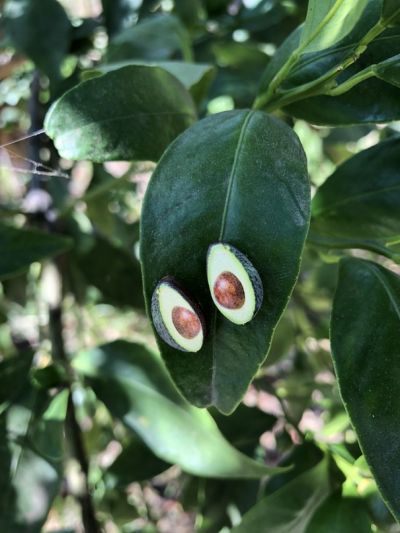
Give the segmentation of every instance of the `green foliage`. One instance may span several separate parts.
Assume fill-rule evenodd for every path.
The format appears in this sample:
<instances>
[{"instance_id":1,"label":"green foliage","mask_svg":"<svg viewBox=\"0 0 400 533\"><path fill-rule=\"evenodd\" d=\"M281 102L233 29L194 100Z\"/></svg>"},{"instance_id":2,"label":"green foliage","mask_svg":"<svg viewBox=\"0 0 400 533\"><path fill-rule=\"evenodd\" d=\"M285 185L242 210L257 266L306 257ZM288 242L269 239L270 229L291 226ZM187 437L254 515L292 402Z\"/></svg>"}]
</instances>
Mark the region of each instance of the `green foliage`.
<instances>
[{"instance_id":1,"label":"green foliage","mask_svg":"<svg viewBox=\"0 0 400 533\"><path fill-rule=\"evenodd\" d=\"M9 533L174 531L296 533L397 532L400 518L399 376L400 140L400 6L398 0L170 0L124 0L93 2L66 0L6 0L1 3L0 112L0 530ZM230 244L247 256L261 277L265 295L258 313L245 326L232 324L216 309L207 281L207 249L218 240ZM155 332L149 307L154 289L164 276L170 276L201 307L205 319L204 342L199 352L180 352L168 346Z\"/></svg>"},{"instance_id":2,"label":"green foliage","mask_svg":"<svg viewBox=\"0 0 400 533\"><path fill-rule=\"evenodd\" d=\"M4 8L4 23L6 34L17 50L25 54L45 73L52 79L56 80L61 77L60 67L63 60L68 53L72 29L71 24L64 10L56 0L6 0ZM51 19L51 25L48 24Z\"/></svg>"},{"instance_id":3,"label":"green foliage","mask_svg":"<svg viewBox=\"0 0 400 533\"><path fill-rule=\"evenodd\" d=\"M138 434L157 456L171 463L177 463L186 471L199 475L213 477L260 477L275 471L249 459L235 450L221 435L209 414L187 404L175 389L158 357L139 345L119 341L79 354L74 361L74 368L89 377L89 381L99 399L103 401L112 414L122 420L127 427Z\"/></svg>"},{"instance_id":4,"label":"green foliage","mask_svg":"<svg viewBox=\"0 0 400 533\"><path fill-rule=\"evenodd\" d=\"M399 369L397 363L397 340L399 316L400 281L398 276L374 263L357 259L346 259L341 263L338 287L334 302L332 317L332 350L340 389L342 397L356 431L365 456L370 465L381 491L396 517L400 517L398 476L399 452L398 441L399 423L398 414L400 406L396 388L399 377ZM385 441L382 447L382 435Z\"/></svg>"},{"instance_id":5,"label":"green foliage","mask_svg":"<svg viewBox=\"0 0 400 533\"><path fill-rule=\"evenodd\" d=\"M0 279L4 279L21 273L28 269L31 263L55 256L65 251L71 247L72 243L69 239L62 236L48 234L34 230L22 229L2 224L0 227L0 249L5 250L0 259Z\"/></svg>"},{"instance_id":6,"label":"green foliage","mask_svg":"<svg viewBox=\"0 0 400 533\"><path fill-rule=\"evenodd\" d=\"M98 162L122 159L157 160L171 141L195 120L196 112L190 95L177 80L163 69L136 65L125 67L86 81L69 91L55 103L47 115L45 124L46 132L53 140L59 152L63 157L71 159L88 159ZM153 135L157 130L157 138Z\"/></svg>"}]
</instances>

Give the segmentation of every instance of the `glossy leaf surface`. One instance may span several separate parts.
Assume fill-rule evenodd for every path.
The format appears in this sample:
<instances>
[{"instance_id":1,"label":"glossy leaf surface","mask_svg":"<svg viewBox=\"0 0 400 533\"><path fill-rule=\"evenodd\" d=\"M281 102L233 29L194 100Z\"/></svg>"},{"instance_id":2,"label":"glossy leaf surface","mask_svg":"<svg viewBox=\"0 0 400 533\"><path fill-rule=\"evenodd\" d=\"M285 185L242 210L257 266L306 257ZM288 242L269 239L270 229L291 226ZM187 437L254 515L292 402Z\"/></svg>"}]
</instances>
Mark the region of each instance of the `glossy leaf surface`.
<instances>
[{"instance_id":1,"label":"glossy leaf surface","mask_svg":"<svg viewBox=\"0 0 400 533\"><path fill-rule=\"evenodd\" d=\"M185 471L205 477L256 478L279 471L250 459L231 446L223 437L209 413L191 406L179 395L169 377L161 360L142 346L122 341L117 341L79 354L74 360L75 369L88 377L90 383L99 399L104 403L113 415L122 420L125 425L139 435L158 457L170 463L177 463Z\"/></svg>"},{"instance_id":2,"label":"glossy leaf surface","mask_svg":"<svg viewBox=\"0 0 400 533\"><path fill-rule=\"evenodd\" d=\"M2 224L0 226L0 250L4 250L0 255L0 279L4 279L21 273L28 269L31 263L55 256L67 250L72 245L72 241L63 237L44 233L40 231L17 228Z\"/></svg>"},{"instance_id":3,"label":"glossy leaf surface","mask_svg":"<svg viewBox=\"0 0 400 533\"><path fill-rule=\"evenodd\" d=\"M111 160L157 160L172 140L196 119L196 111L191 96L177 79L164 70L156 67L136 66L128 66L86 81L64 94L51 108L46 116L45 125L46 132L53 140L61 156L70 159L86 159L99 162Z\"/></svg>"},{"instance_id":4,"label":"glossy leaf surface","mask_svg":"<svg viewBox=\"0 0 400 533\"><path fill-rule=\"evenodd\" d=\"M157 283L163 276L170 275L178 279L202 307L208 331L202 350L195 354L183 354L169 347L158 338L160 349L175 382L189 400L198 406L215 405L221 412L228 413L235 408L267 353L273 331L286 305L298 273L300 259L309 221L309 186L304 155L297 138L286 125L262 112L236 111L215 115L203 120L185 133L169 148L152 177L146 196L142 215L141 254L147 304ZM244 326L237 326L227 320L216 310L210 295L206 275L206 256L209 245L216 241L223 241L233 245L248 257L260 274L264 287L264 301L256 317Z\"/></svg>"},{"instance_id":5,"label":"glossy leaf surface","mask_svg":"<svg viewBox=\"0 0 400 533\"><path fill-rule=\"evenodd\" d=\"M318 190L312 201L312 221L309 242L332 248L363 248L383 254L396 260L400 260L400 232L399 228L400 216L399 212L400 198L400 138L396 137L381 143L354 156L341 165Z\"/></svg>"},{"instance_id":6,"label":"glossy leaf surface","mask_svg":"<svg viewBox=\"0 0 400 533\"><path fill-rule=\"evenodd\" d=\"M315 467L297 477L272 494L260 500L249 512L245 514L239 526L232 529L232 533L245 533L249 532L270 533L281 533L285 532L298 533L306 533L308 525L314 513L328 495L330 490L328 461L326 457Z\"/></svg>"},{"instance_id":7,"label":"glossy leaf surface","mask_svg":"<svg viewBox=\"0 0 400 533\"><path fill-rule=\"evenodd\" d=\"M398 391L398 385L400 377L399 357L400 319L400 278L383 267L368 261L348 257L340 263L338 286L334 301L331 324L331 338L333 358L342 398L358 437L363 452L383 496L396 518L400 519L400 448L398 436L400 431L400 401Z\"/></svg>"}]
</instances>

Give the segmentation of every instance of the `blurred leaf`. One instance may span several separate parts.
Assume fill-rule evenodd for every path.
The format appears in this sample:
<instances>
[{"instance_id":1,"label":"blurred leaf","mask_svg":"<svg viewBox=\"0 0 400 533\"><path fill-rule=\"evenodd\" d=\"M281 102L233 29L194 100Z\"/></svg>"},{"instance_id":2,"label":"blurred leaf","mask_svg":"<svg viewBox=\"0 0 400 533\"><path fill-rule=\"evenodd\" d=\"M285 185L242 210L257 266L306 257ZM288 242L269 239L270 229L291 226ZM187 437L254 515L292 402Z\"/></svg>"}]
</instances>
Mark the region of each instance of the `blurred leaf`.
<instances>
[{"instance_id":1,"label":"blurred leaf","mask_svg":"<svg viewBox=\"0 0 400 533\"><path fill-rule=\"evenodd\" d=\"M101 293L105 301L113 305L140 308L144 308L144 302L141 273L139 261L134 257L133 252L129 253L120 247L116 246L101 236L97 236L94 244L88 252L75 256L78 267L85 278L87 284L95 286Z\"/></svg>"},{"instance_id":2,"label":"blurred leaf","mask_svg":"<svg viewBox=\"0 0 400 533\"><path fill-rule=\"evenodd\" d=\"M33 356L33 352L23 352L18 355L5 359L0 362L0 414L4 408L4 404L8 405L21 391L29 382L29 372L31 367Z\"/></svg>"},{"instance_id":3,"label":"blurred leaf","mask_svg":"<svg viewBox=\"0 0 400 533\"><path fill-rule=\"evenodd\" d=\"M400 519L400 494L399 479L400 451L398 440L400 425L398 414L400 410L398 387L400 376L398 361L400 302L400 280L398 276L374 263L356 258L347 258L340 263L338 286L333 305L331 328L332 353L342 398L358 437L362 450L385 500L396 517Z\"/></svg>"},{"instance_id":4,"label":"blurred leaf","mask_svg":"<svg viewBox=\"0 0 400 533\"><path fill-rule=\"evenodd\" d=\"M60 66L69 49L71 31L72 27L64 10L58 1L54 0L7 0L4 6L4 17L5 29L16 49L25 54L46 74L51 78L57 79L61 78Z\"/></svg>"},{"instance_id":5,"label":"blurred leaf","mask_svg":"<svg viewBox=\"0 0 400 533\"><path fill-rule=\"evenodd\" d=\"M79 354L73 360L73 367L82 374L86 375L98 398L103 401L112 414L121 420L129 428L137 433L159 458L171 463L177 463L185 471L205 477L248 478L256 478L277 472L277 470L252 460L239 452L227 442L219 431L211 416L205 411L190 406L179 394L174 387L160 359L142 346L124 341L116 341Z\"/></svg>"},{"instance_id":6,"label":"blurred leaf","mask_svg":"<svg viewBox=\"0 0 400 533\"><path fill-rule=\"evenodd\" d=\"M50 402L43 394L39 394L29 386L22 397L0 416L0 457L2 474L0 478L0 527L1 531L13 533L40 533L51 504L59 489L62 465L60 460L63 454L62 446L63 424L61 420L56 425L51 423L57 416L53 410L55 404L61 403L57 396ZM53 459L47 459L41 454L50 452ZM32 439L32 435L38 445L36 449ZM47 413L47 419L43 421L42 416ZM56 443L62 448L53 448ZM65 392L60 394L65 398Z\"/></svg>"},{"instance_id":7,"label":"blurred leaf","mask_svg":"<svg viewBox=\"0 0 400 533\"><path fill-rule=\"evenodd\" d=\"M203 5L201 0L174 0L174 6L175 12L185 25L185 26L189 28L196 27L204 23L206 19L206 13Z\"/></svg>"},{"instance_id":8,"label":"blurred leaf","mask_svg":"<svg viewBox=\"0 0 400 533\"><path fill-rule=\"evenodd\" d=\"M363 248L382 254L395 260L400 260L400 137L395 137L361 152L345 162L336 171L318 190L312 201L312 221L309 242L330 248Z\"/></svg>"},{"instance_id":9,"label":"blurred leaf","mask_svg":"<svg viewBox=\"0 0 400 533\"><path fill-rule=\"evenodd\" d=\"M168 346L157 336L161 351L174 380L189 400L197 406L215 405L222 413L231 413L240 401L254 375L267 354L273 331L286 305L298 273L299 262L308 225L310 191L304 156L298 139L284 123L261 112L239 110L210 116L188 130L171 145L153 175L146 193L141 222L141 253L146 299L149 303L156 283L167 274L179 279L203 309L209 330L200 352L185 354ZM229 242L247 255L259 272L265 288L264 302L255 318L240 328L224 318L215 307L211 298L205 272L205 259L209 245L217 241Z\"/></svg>"},{"instance_id":10,"label":"blurred leaf","mask_svg":"<svg viewBox=\"0 0 400 533\"><path fill-rule=\"evenodd\" d=\"M103 15L107 32L111 38L120 31L131 25L135 18L139 2L136 0L101 0L103 8Z\"/></svg>"},{"instance_id":11,"label":"blurred leaf","mask_svg":"<svg viewBox=\"0 0 400 533\"><path fill-rule=\"evenodd\" d=\"M382 12L385 19L390 19L395 22L396 22L398 18L400 15L400 9L399 5L398 0L383 0L383 8Z\"/></svg>"},{"instance_id":12,"label":"blurred leaf","mask_svg":"<svg viewBox=\"0 0 400 533\"><path fill-rule=\"evenodd\" d=\"M368 508L363 500L352 498L342 498L339 492L330 496L317 511L313 517L306 531L306 533L366 533L371 533L371 521L369 517Z\"/></svg>"},{"instance_id":13,"label":"blurred leaf","mask_svg":"<svg viewBox=\"0 0 400 533\"><path fill-rule=\"evenodd\" d=\"M131 435L130 440L117 458L105 472L106 485L113 487L123 487L136 481L141 481L148 480L164 471L172 465L158 458L142 440L135 435Z\"/></svg>"},{"instance_id":14,"label":"blurred leaf","mask_svg":"<svg viewBox=\"0 0 400 533\"><path fill-rule=\"evenodd\" d=\"M324 50L342 40L355 26L362 17L364 11L370 2L370 0L355 0L348 2L341 0L326 0L322 2L319 0L309 0L307 15L302 32L300 42L300 48L302 53L318 51Z\"/></svg>"},{"instance_id":15,"label":"blurred leaf","mask_svg":"<svg viewBox=\"0 0 400 533\"><path fill-rule=\"evenodd\" d=\"M245 514L239 526L232 529L232 533L246 533L250 532L269 533L281 533L285 532L296 533L305 533L308 525L314 513L329 494L330 490L328 458L324 458L319 464L308 471L300 475L272 494L261 499L249 512Z\"/></svg>"},{"instance_id":16,"label":"blurred leaf","mask_svg":"<svg viewBox=\"0 0 400 533\"><path fill-rule=\"evenodd\" d=\"M92 76L95 72L106 73L130 65L144 65L162 68L177 78L187 90L189 90L194 100L199 103L206 95L210 85L214 78L216 69L212 65L200 63L192 63L180 61L147 61L145 62L137 60L128 60L126 61L97 65L95 69L87 71L86 76Z\"/></svg>"},{"instance_id":17,"label":"blurred leaf","mask_svg":"<svg viewBox=\"0 0 400 533\"><path fill-rule=\"evenodd\" d=\"M212 412L213 417L216 422L219 429L226 439L236 448L248 455L254 455L254 452L259 443L260 436L266 431L270 431L277 421L276 417L266 413L254 407L248 407L241 403L233 414L228 417L221 414L218 411Z\"/></svg>"},{"instance_id":18,"label":"blurred leaf","mask_svg":"<svg viewBox=\"0 0 400 533\"><path fill-rule=\"evenodd\" d=\"M157 160L172 140L196 119L196 110L189 94L177 79L161 68L142 66L128 66L83 82L63 95L51 108L46 116L45 125L46 132L53 140L61 156L68 159L86 159L98 162L113 160Z\"/></svg>"},{"instance_id":19,"label":"blurred leaf","mask_svg":"<svg viewBox=\"0 0 400 533\"><path fill-rule=\"evenodd\" d=\"M20 274L28 269L31 263L58 255L65 251L73 245L70 239L58 235L48 234L35 230L16 228L6 225L0 223L0 248L3 252L0 256L0 279L3 279Z\"/></svg>"},{"instance_id":20,"label":"blurred leaf","mask_svg":"<svg viewBox=\"0 0 400 533\"><path fill-rule=\"evenodd\" d=\"M153 60L157 61L175 58L177 55L187 61L192 59L190 40L187 30L183 27L178 18L173 15L161 15L153 15L135 25L125 29L117 34L110 42L107 53L106 58L108 62L114 62L134 59Z\"/></svg>"}]
</instances>

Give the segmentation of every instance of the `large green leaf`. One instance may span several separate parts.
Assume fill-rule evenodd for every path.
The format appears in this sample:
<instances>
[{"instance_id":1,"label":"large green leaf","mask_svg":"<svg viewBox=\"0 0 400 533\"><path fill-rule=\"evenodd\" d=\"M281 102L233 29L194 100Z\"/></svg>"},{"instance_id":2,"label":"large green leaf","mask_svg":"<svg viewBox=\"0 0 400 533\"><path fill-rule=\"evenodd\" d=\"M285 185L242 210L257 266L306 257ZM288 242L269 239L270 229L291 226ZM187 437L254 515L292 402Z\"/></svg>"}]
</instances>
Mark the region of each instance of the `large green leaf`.
<instances>
[{"instance_id":1,"label":"large green leaf","mask_svg":"<svg viewBox=\"0 0 400 533\"><path fill-rule=\"evenodd\" d=\"M148 351L142 346L124 341L118 341L79 353L73 361L74 369L87 376L97 396L107 407L111 413L139 435L158 457L170 463L176 463L188 472L206 477L255 478L274 473L278 469L270 468L247 457L236 450L223 437L209 413L191 406L180 396L170 379L159 357Z\"/></svg>"},{"instance_id":2,"label":"large green leaf","mask_svg":"<svg viewBox=\"0 0 400 533\"><path fill-rule=\"evenodd\" d=\"M285 124L261 112L243 110L217 114L203 120L186 132L169 148L152 177L145 199L141 227L141 255L147 304L157 283L165 275L172 275L183 284L203 308L208 332L202 349L197 354L183 353L169 347L158 338L160 349L175 382L191 402L199 406L215 405L221 412L228 413L235 408L267 353L273 331L286 305L298 273L300 259L309 221L309 186L304 155L297 138ZM225 241L235 246L251 259L262 279L265 293L263 305L254 319L244 326L237 326L222 317L213 305L206 278L206 257L208 246L215 241Z\"/></svg>"},{"instance_id":3,"label":"large green leaf","mask_svg":"<svg viewBox=\"0 0 400 533\"><path fill-rule=\"evenodd\" d=\"M118 33L110 42L106 56L108 61L120 61L133 59L156 60L172 59L178 53L188 62L191 58L190 38L185 28L180 22L178 18L173 15L154 15L145 19L141 22Z\"/></svg>"},{"instance_id":4,"label":"large green leaf","mask_svg":"<svg viewBox=\"0 0 400 533\"><path fill-rule=\"evenodd\" d=\"M45 125L46 132L53 140L61 156L70 159L86 159L99 162L111 160L157 160L172 140L196 119L196 111L191 96L176 78L161 68L135 65L131 65L85 81L64 94L51 108L46 116Z\"/></svg>"},{"instance_id":5,"label":"large green leaf","mask_svg":"<svg viewBox=\"0 0 400 533\"><path fill-rule=\"evenodd\" d=\"M339 167L334 173L318 190L312 202L312 221L309 239L311 243L334 248L364 248L383 254L396 260L400 259L400 138L396 137L381 143L352 157Z\"/></svg>"},{"instance_id":6,"label":"large green leaf","mask_svg":"<svg viewBox=\"0 0 400 533\"><path fill-rule=\"evenodd\" d=\"M371 521L368 514L368 508L365 502L361 499L341 497L340 493L335 493L329 497L317 511L311 521L305 533L371 533Z\"/></svg>"},{"instance_id":7,"label":"large green leaf","mask_svg":"<svg viewBox=\"0 0 400 533\"><path fill-rule=\"evenodd\" d=\"M385 500L395 516L400 519L400 446L399 442L400 422L400 398L398 391L400 376L399 356L400 326L400 278L383 267L368 261L352 258L347 258L340 263L338 287L334 300L331 325L331 338L333 358L342 398L358 437L363 452Z\"/></svg>"},{"instance_id":8,"label":"large green leaf","mask_svg":"<svg viewBox=\"0 0 400 533\"><path fill-rule=\"evenodd\" d=\"M63 428L66 410L67 391L62 392L51 400L43 393L38 393L27 385L24 395L0 416L0 458L2 475L0 477L0 530L9 533L40 533L51 504L59 489L61 479L63 448Z\"/></svg>"},{"instance_id":9,"label":"large green leaf","mask_svg":"<svg viewBox=\"0 0 400 533\"><path fill-rule=\"evenodd\" d=\"M326 498L330 492L329 471L329 461L325 457L317 466L297 477L272 494L260 500L249 512L245 514L239 526L232 529L232 533L246 533L250 532L265 533L305 533L312 517L316 510Z\"/></svg>"},{"instance_id":10,"label":"large green leaf","mask_svg":"<svg viewBox=\"0 0 400 533\"><path fill-rule=\"evenodd\" d=\"M60 68L62 61L68 52L72 27L64 10L58 1L54 0L7 0L4 6L4 20L6 32L17 49L31 58L38 67L50 77L56 79L60 77Z\"/></svg>"},{"instance_id":11,"label":"large green leaf","mask_svg":"<svg viewBox=\"0 0 400 533\"><path fill-rule=\"evenodd\" d=\"M16 228L4 224L0 224L0 279L4 279L13 276L17 275L27 270L32 262L39 261L59 254L71 247L72 241L64 237L44 233L39 231Z\"/></svg>"}]
</instances>

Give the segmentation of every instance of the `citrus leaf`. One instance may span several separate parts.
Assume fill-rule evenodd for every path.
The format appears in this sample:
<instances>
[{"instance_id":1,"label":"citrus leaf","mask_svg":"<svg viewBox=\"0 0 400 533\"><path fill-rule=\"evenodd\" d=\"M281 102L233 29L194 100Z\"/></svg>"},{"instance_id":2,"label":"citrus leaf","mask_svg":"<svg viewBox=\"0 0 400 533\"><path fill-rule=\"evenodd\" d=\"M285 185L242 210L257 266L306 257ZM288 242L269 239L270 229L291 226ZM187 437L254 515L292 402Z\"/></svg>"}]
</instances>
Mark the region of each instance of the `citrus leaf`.
<instances>
[{"instance_id":1,"label":"citrus leaf","mask_svg":"<svg viewBox=\"0 0 400 533\"><path fill-rule=\"evenodd\" d=\"M78 354L72 363L76 370L87 377L98 398L102 401L113 415L118 418L129 428L139 435L156 456L170 463L177 463L185 471L205 477L242 478L256 478L275 473L282 469L270 468L243 455L228 443L219 431L209 412L191 406L180 396L170 379L160 358L139 345L123 341L116 341Z\"/></svg>"},{"instance_id":2,"label":"citrus leaf","mask_svg":"<svg viewBox=\"0 0 400 533\"><path fill-rule=\"evenodd\" d=\"M344 0L326 0L322 2L319 0L309 0L307 14L300 40L300 47L303 53L323 50L328 48L344 38L354 27L361 17L368 4L376 3L375 0L355 0L351 2Z\"/></svg>"},{"instance_id":3,"label":"citrus leaf","mask_svg":"<svg viewBox=\"0 0 400 533\"><path fill-rule=\"evenodd\" d=\"M34 230L15 228L4 224L0 224L0 249L2 252L0 255L0 279L8 278L19 274L27 270L32 262L38 261L55 256L65 251L72 246L72 241L67 238L46 233Z\"/></svg>"},{"instance_id":4,"label":"citrus leaf","mask_svg":"<svg viewBox=\"0 0 400 533\"><path fill-rule=\"evenodd\" d=\"M52 106L46 116L45 123L45 131L53 140L61 156L68 159L86 159L98 162L113 160L157 160L172 140L196 119L196 111L191 96L175 77L161 68L130 65L83 82L66 93Z\"/></svg>"},{"instance_id":5,"label":"citrus leaf","mask_svg":"<svg viewBox=\"0 0 400 533\"><path fill-rule=\"evenodd\" d=\"M298 273L304 240L308 229L310 193L304 154L296 136L284 123L261 112L243 110L217 114L203 120L177 139L166 152L151 180L145 198L141 226L141 255L146 297L148 308L156 283L168 274L181 282L203 309L208 332L202 349L195 354L183 353L169 347L158 338L160 349L175 382L189 400L197 406L215 405L222 412L229 413L236 407L267 353L274 329L287 303ZM264 287L264 301L256 317L244 326L237 326L225 319L215 308L209 290L206 275L206 256L209 245L216 241L223 241L233 245L248 257L260 274Z\"/></svg>"},{"instance_id":6,"label":"citrus leaf","mask_svg":"<svg viewBox=\"0 0 400 533\"><path fill-rule=\"evenodd\" d=\"M399 227L400 217L399 213L400 199L400 138L396 137L383 142L352 157L339 167L318 190L312 201L312 221L309 242L325 247L338 248L363 248L382 254L395 260L400 260L400 232Z\"/></svg>"},{"instance_id":7,"label":"citrus leaf","mask_svg":"<svg viewBox=\"0 0 400 533\"><path fill-rule=\"evenodd\" d=\"M190 92L196 102L200 102L206 94L209 87L215 76L215 67L209 64L199 63L193 63L181 61L152 61L128 60L126 61L97 65L94 70L85 71L84 76L85 79L94 75L98 72L103 74L130 65L144 65L162 68L177 78Z\"/></svg>"},{"instance_id":8,"label":"citrus leaf","mask_svg":"<svg viewBox=\"0 0 400 533\"><path fill-rule=\"evenodd\" d=\"M361 447L384 499L397 519L400 520L400 448L398 436L400 431L398 385L400 377L398 354L400 323L400 278L383 267L371 262L354 258L346 258L340 263L338 284L333 306L331 325L331 339L334 364L342 398L356 432Z\"/></svg>"},{"instance_id":9,"label":"citrus leaf","mask_svg":"<svg viewBox=\"0 0 400 533\"><path fill-rule=\"evenodd\" d=\"M280 489L260 500L249 512L245 514L240 525L232 529L232 533L262 532L269 533L281 533L285 532L298 533L304 533L315 511L327 497L330 491L329 470L329 460L325 457L317 466L295 478Z\"/></svg>"},{"instance_id":10,"label":"citrus leaf","mask_svg":"<svg viewBox=\"0 0 400 533\"><path fill-rule=\"evenodd\" d=\"M317 511L311 521L307 529L307 533L325 533L329 530L329 533L353 533L355 530L358 533L371 533L371 521L368 514L368 508L366 504L362 499L352 498L343 498L340 494L336 493L329 497Z\"/></svg>"}]
</instances>

